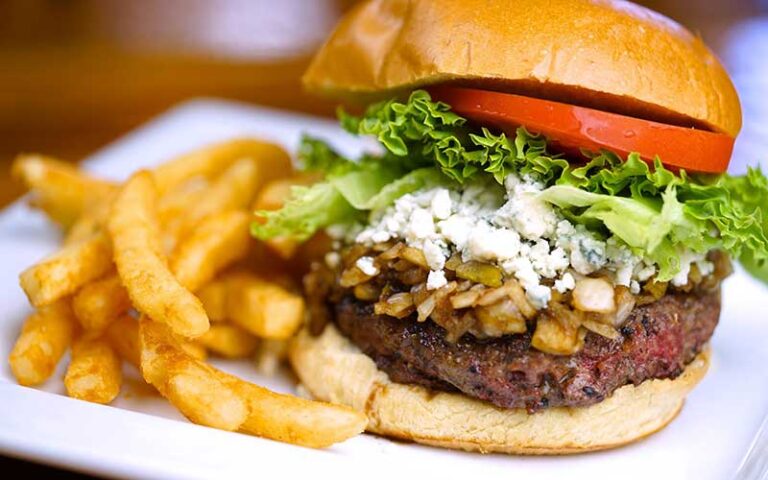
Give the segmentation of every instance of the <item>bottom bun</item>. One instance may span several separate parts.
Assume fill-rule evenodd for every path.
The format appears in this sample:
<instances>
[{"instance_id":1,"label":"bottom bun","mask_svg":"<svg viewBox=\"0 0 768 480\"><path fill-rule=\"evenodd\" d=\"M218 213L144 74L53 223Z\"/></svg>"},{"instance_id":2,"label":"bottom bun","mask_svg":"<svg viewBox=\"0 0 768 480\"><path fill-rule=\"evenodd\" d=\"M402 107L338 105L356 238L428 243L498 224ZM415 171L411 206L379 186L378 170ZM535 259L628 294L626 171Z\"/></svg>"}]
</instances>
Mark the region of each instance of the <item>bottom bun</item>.
<instances>
[{"instance_id":1,"label":"bottom bun","mask_svg":"<svg viewBox=\"0 0 768 480\"><path fill-rule=\"evenodd\" d=\"M703 352L675 380L648 380L638 386L628 385L615 391L612 396L593 406L578 408L560 407L552 408L530 415L523 409L503 409L461 394L432 391L423 387L391 382L386 374L378 369L374 361L364 354L330 324L320 336L313 337L304 331L296 338L290 351L290 360L302 383L316 399L347 405L363 412L369 417L367 431L383 435L430 445L471 451L519 454L568 454L612 448L632 442L656 432L668 424L681 409L686 395L703 377L708 367L708 352Z\"/></svg>"}]
</instances>

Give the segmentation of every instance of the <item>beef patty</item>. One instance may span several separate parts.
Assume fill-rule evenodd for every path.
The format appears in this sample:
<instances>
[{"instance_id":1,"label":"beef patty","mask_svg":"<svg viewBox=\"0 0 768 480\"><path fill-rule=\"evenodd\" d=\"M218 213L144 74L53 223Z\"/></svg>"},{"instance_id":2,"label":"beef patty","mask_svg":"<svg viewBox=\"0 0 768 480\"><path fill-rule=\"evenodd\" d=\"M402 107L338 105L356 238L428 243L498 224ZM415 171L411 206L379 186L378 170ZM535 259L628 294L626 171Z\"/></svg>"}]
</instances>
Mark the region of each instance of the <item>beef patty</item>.
<instances>
[{"instance_id":1,"label":"beef patty","mask_svg":"<svg viewBox=\"0 0 768 480\"><path fill-rule=\"evenodd\" d=\"M614 340L589 332L586 337L584 348L576 354L569 356L555 356L531 348L531 334L527 333L482 340L466 334L453 344L445 339L445 331L431 321L418 323L414 316L400 320L391 317L374 314L372 305L348 295L335 305L335 321L340 331L367 354L394 382L421 385L432 389L452 392L459 391L471 397L487 401L504 408L525 408L532 412L548 407L566 406L581 407L598 403L622 386L631 383L636 385L648 379L676 378L702 349L710 338L718 321L720 310L720 295L718 291L710 293L669 293L657 302L635 308L620 330L621 337Z\"/></svg>"}]
</instances>

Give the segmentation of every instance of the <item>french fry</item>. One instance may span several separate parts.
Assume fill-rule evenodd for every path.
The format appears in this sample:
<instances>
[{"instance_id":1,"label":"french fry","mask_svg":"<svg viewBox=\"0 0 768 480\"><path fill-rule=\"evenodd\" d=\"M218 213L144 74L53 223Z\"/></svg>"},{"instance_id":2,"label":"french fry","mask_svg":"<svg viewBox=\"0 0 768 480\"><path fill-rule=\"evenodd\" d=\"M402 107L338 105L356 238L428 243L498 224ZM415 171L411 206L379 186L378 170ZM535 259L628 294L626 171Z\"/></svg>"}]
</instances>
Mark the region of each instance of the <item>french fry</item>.
<instances>
[{"instance_id":1,"label":"french fry","mask_svg":"<svg viewBox=\"0 0 768 480\"><path fill-rule=\"evenodd\" d=\"M111 345L121 358L130 363L138 368L140 364L140 351L138 325L137 320L128 314L123 314L110 324L107 328L105 335Z\"/></svg>"},{"instance_id":2,"label":"french fry","mask_svg":"<svg viewBox=\"0 0 768 480\"><path fill-rule=\"evenodd\" d=\"M201 343L199 339L192 340L178 339L179 344L183 351L191 357L197 360L202 361L207 360L208 354L205 346Z\"/></svg>"},{"instance_id":3,"label":"french fry","mask_svg":"<svg viewBox=\"0 0 768 480\"><path fill-rule=\"evenodd\" d=\"M226 320L226 301L227 291L226 280L216 280L208 283L195 293L201 301L206 312L211 322L221 322Z\"/></svg>"},{"instance_id":4,"label":"french fry","mask_svg":"<svg viewBox=\"0 0 768 480\"><path fill-rule=\"evenodd\" d=\"M85 285L73 298L72 303L73 311L81 326L87 331L101 334L108 325L122 314L128 311L131 306L130 299L117 274L115 273Z\"/></svg>"},{"instance_id":5,"label":"french fry","mask_svg":"<svg viewBox=\"0 0 768 480\"><path fill-rule=\"evenodd\" d=\"M108 195L108 200L95 204L84 211L71 226L66 232L63 244L67 246L79 243L97 234L105 228L106 220L109 213L111 203L114 193Z\"/></svg>"},{"instance_id":6,"label":"french fry","mask_svg":"<svg viewBox=\"0 0 768 480\"><path fill-rule=\"evenodd\" d=\"M247 273L239 273L229 277L227 283L227 297L226 301L228 318L235 323L258 337L279 340L288 338L294 334L302 324L304 318L305 306L303 298L276 284Z\"/></svg>"},{"instance_id":7,"label":"french fry","mask_svg":"<svg viewBox=\"0 0 768 480\"><path fill-rule=\"evenodd\" d=\"M292 168L290 158L285 150L274 144L252 139L236 139L202 148L180 156L158 167L154 170L158 191L163 195L188 180L200 176L210 178L215 177L237 160L248 157L259 160L259 177L265 182L290 173Z\"/></svg>"},{"instance_id":8,"label":"french fry","mask_svg":"<svg viewBox=\"0 0 768 480\"><path fill-rule=\"evenodd\" d=\"M72 225L76 220L89 206L102 200L117 188L113 183L93 178L83 173L71 164L40 155L20 155L15 160L12 169L12 173L16 178L20 178L33 193L33 204L45 212L53 221L66 228Z\"/></svg>"},{"instance_id":9,"label":"french fry","mask_svg":"<svg viewBox=\"0 0 768 480\"><path fill-rule=\"evenodd\" d=\"M195 291L208 282L221 270L247 254L251 239L249 231L250 215L242 211L225 211L205 218L195 229L178 247L171 259L171 270L182 285L191 291Z\"/></svg>"},{"instance_id":10,"label":"french fry","mask_svg":"<svg viewBox=\"0 0 768 480\"><path fill-rule=\"evenodd\" d=\"M244 158L235 162L213 181L203 197L195 204L189 205L184 215L180 235L184 235L191 231L205 217L225 211L243 209L247 207L255 193L260 170L256 161L250 158Z\"/></svg>"},{"instance_id":11,"label":"french fry","mask_svg":"<svg viewBox=\"0 0 768 480\"><path fill-rule=\"evenodd\" d=\"M262 374L268 376L272 376L277 372L279 367L286 360L288 353L288 341L284 340L278 340L263 339L259 343L256 349L255 362L256 369Z\"/></svg>"},{"instance_id":12,"label":"french fry","mask_svg":"<svg viewBox=\"0 0 768 480\"><path fill-rule=\"evenodd\" d=\"M122 372L120 359L117 354L106 340L99 338L84 336L74 342L71 353L71 360L64 378L64 382L67 393L70 397L95 403L106 404L110 403L119 393L122 381Z\"/></svg>"},{"instance_id":13,"label":"french fry","mask_svg":"<svg viewBox=\"0 0 768 480\"><path fill-rule=\"evenodd\" d=\"M152 385L192 422L225 430L235 431L247 420L248 406L244 399L231 387L222 381L214 368L191 357L183 351L164 325L142 318L140 321L139 334L141 349L141 371L145 380Z\"/></svg>"},{"instance_id":14,"label":"french fry","mask_svg":"<svg viewBox=\"0 0 768 480\"><path fill-rule=\"evenodd\" d=\"M130 315L126 314L121 316L107 327L105 335L108 340L120 357L124 360L139 368L140 362L140 352L138 326L138 321ZM181 339L177 339L180 347L189 355L198 360L204 361L207 357L207 352L204 346L196 341L190 341Z\"/></svg>"},{"instance_id":15,"label":"french fry","mask_svg":"<svg viewBox=\"0 0 768 480\"><path fill-rule=\"evenodd\" d=\"M161 228L163 239L163 247L166 252L172 252L175 248L181 237L182 228L185 226L185 213L190 205L194 205L201 201L206 194L210 183L206 180L198 177L182 184L162 197L161 198L158 207L158 217Z\"/></svg>"},{"instance_id":16,"label":"french fry","mask_svg":"<svg viewBox=\"0 0 768 480\"><path fill-rule=\"evenodd\" d=\"M182 352L168 330L162 325L143 319L140 330L142 349L141 361L144 378L153 385L186 416L193 422L230 430L239 429L244 432L277 440L317 448L322 448L347 439L362 432L367 424L365 415L348 407L307 400L287 395L278 394L196 361Z\"/></svg>"},{"instance_id":17,"label":"french fry","mask_svg":"<svg viewBox=\"0 0 768 480\"><path fill-rule=\"evenodd\" d=\"M169 269L161 248L155 208L157 197L151 174L147 172L140 172L132 176L115 199L108 223L108 229L113 241L115 262L120 277L135 308L156 320L166 323L177 333L186 337L195 337L204 333L209 328L209 321L200 301L179 283Z\"/></svg>"},{"instance_id":18,"label":"french fry","mask_svg":"<svg viewBox=\"0 0 768 480\"><path fill-rule=\"evenodd\" d=\"M300 185L309 185L319 180L317 176L313 174L301 174L285 178L277 179L265 184L258 194L253 204L253 211L260 211L265 210L270 211L280 209L290 197L293 187ZM264 241L268 246L283 259L289 259L293 257L300 244L299 242L294 239L286 237L277 237Z\"/></svg>"},{"instance_id":19,"label":"french fry","mask_svg":"<svg viewBox=\"0 0 768 480\"><path fill-rule=\"evenodd\" d=\"M67 230L62 250L24 271L20 277L21 285L38 311L28 317L9 358L12 371L22 385L37 385L50 377L66 348L72 344L72 356L63 382L70 397L108 404L120 393L122 359L138 367L145 379L191 421L221 429L239 431L312 447L324 447L362 432L368 420L353 409L278 394L225 373L204 362L209 352L228 358L243 358L257 354L257 369L273 372L285 358L287 342L304 321L305 305L286 269L300 260L294 243L276 241L271 246L250 241L248 208L280 208L293 184L311 184L315 178L301 175L283 179L292 174L289 156L276 145L242 138L180 156L150 172L138 172L122 185L91 178L68 164L40 156L21 156L13 170L29 187L38 206ZM236 272L215 278L235 262L267 273L269 280L247 273ZM252 203L261 186L267 185L265 192ZM133 317L132 310L141 312L140 320Z\"/></svg>"},{"instance_id":20,"label":"french fry","mask_svg":"<svg viewBox=\"0 0 768 480\"><path fill-rule=\"evenodd\" d=\"M57 300L74 293L82 286L106 274L112 267L112 250L111 243L107 235L101 232L79 243L67 246L21 273L20 278L21 286L34 306L38 307L53 303Z\"/></svg>"},{"instance_id":21,"label":"french fry","mask_svg":"<svg viewBox=\"0 0 768 480\"><path fill-rule=\"evenodd\" d=\"M363 432L367 424L367 418L363 413L345 406L309 400L293 396L276 393L223 372L219 372L225 382L247 401L248 413L246 421L241 425L240 430L247 433L279 441L315 448L324 448L351 438Z\"/></svg>"},{"instance_id":22,"label":"french fry","mask_svg":"<svg viewBox=\"0 0 768 480\"><path fill-rule=\"evenodd\" d=\"M75 321L67 298L42 308L28 317L16 342L9 357L9 361L12 372L21 385L31 386L38 385L46 381L53 373L62 355L70 344L75 326Z\"/></svg>"},{"instance_id":23,"label":"french fry","mask_svg":"<svg viewBox=\"0 0 768 480\"><path fill-rule=\"evenodd\" d=\"M260 190L253 203L252 210L265 210L272 211L280 209L290 197L293 187L302 183L297 180L296 176L278 179L268 183Z\"/></svg>"},{"instance_id":24,"label":"french fry","mask_svg":"<svg viewBox=\"0 0 768 480\"><path fill-rule=\"evenodd\" d=\"M238 326L226 323L216 323L211 325L211 328L199 338L199 342L212 352L220 356L228 358L243 358L251 356L256 350L259 343L258 339Z\"/></svg>"}]
</instances>

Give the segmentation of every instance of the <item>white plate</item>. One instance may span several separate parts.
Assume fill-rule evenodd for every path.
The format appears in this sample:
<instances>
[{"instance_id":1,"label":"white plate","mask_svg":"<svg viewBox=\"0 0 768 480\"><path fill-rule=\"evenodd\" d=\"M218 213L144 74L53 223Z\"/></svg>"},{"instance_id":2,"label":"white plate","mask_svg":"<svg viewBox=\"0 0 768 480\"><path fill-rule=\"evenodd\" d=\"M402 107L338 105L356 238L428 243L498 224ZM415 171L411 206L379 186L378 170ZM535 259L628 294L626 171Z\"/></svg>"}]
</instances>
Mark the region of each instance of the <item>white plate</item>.
<instances>
[{"instance_id":1,"label":"white plate","mask_svg":"<svg viewBox=\"0 0 768 480\"><path fill-rule=\"evenodd\" d=\"M567 457L520 457L470 454L389 441L371 436L361 436L325 451L315 451L239 434L223 432L190 424L142 384L133 368L126 368L127 382L114 406L95 405L63 397L62 368L40 391L16 385L4 360L0 372L0 453L109 476L202 478L257 477L271 471L281 475L331 473L338 478L413 476L420 472L433 478L513 475L517 478L635 478L678 478L719 479L732 477L756 433L768 405L768 320L765 288L740 272L726 282L724 312L712 343L714 354L710 372L689 398L680 416L665 430L634 445L612 451ZM176 154L210 142L248 134L277 141L293 152L302 131L331 139L344 153L357 154L364 144L342 133L333 121L218 101L202 100L183 104L87 160L87 168L103 176L119 179L140 167L153 165ZM18 272L56 247L57 233L40 214L17 202L0 215L0 296L3 313L0 322L0 359L6 358L29 306L17 283ZM247 363L219 363L239 375L288 392L293 388L288 375L272 379L259 378Z\"/></svg>"}]
</instances>

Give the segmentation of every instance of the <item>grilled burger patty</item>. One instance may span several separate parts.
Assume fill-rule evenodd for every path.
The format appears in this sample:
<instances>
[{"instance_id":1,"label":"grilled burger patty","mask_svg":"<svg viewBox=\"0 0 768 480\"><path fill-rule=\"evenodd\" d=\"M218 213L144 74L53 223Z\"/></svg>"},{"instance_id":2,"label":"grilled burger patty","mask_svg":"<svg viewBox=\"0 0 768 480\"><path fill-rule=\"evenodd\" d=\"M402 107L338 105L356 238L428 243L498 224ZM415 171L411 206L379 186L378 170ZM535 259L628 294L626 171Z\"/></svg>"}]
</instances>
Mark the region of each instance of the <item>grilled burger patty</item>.
<instances>
[{"instance_id":1,"label":"grilled burger patty","mask_svg":"<svg viewBox=\"0 0 768 480\"><path fill-rule=\"evenodd\" d=\"M557 406L583 407L598 403L622 386L631 383L636 385L648 379L664 379L677 377L702 349L710 338L718 321L720 310L720 292L669 293L656 302L635 308L620 330L621 337L614 340L589 332L586 337L584 348L572 356L555 356L531 348L531 333L519 334L490 339L479 339L466 334L454 343L446 341L445 329L431 322L416 322L415 315L399 320L392 317L374 314L372 304L347 295L334 305L335 321L340 331L376 362L394 382L421 385L435 390L460 392L505 408L525 408L530 412Z\"/></svg>"}]
</instances>

